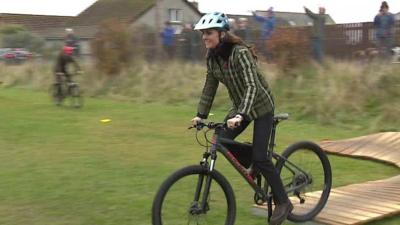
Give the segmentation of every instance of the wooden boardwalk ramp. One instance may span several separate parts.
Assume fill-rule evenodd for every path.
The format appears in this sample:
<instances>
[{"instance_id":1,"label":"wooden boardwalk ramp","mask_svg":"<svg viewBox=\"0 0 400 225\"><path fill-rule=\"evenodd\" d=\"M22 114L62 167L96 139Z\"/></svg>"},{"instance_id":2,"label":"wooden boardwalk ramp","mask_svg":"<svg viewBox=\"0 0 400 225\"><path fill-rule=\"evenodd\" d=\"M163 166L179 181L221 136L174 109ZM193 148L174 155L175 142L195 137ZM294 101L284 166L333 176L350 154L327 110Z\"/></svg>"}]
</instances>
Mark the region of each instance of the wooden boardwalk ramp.
<instances>
[{"instance_id":1,"label":"wooden boardwalk ramp","mask_svg":"<svg viewBox=\"0 0 400 225\"><path fill-rule=\"evenodd\" d=\"M400 168L400 132L385 132L354 138L349 139L334 141L324 141L319 144L326 152L340 155L344 155L382 161L395 165Z\"/></svg>"},{"instance_id":2,"label":"wooden boardwalk ramp","mask_svg":"<svg viewBox=\"0 0 400 225\"><path fill-rule=\"evenodd\" d=\"M398 176L376 181L370 181L365 183L349 185L332 189L327 205L313 221L307 222L307 224L363 224L375 220L395 215L400 213L400 173ZM349 139L336 141L326 141L319 143L326 152L336 154L375 160L383 161L400 167L400 132L386 132ZM265 207L254 206L255 214L266 214ZM319 193L308 193L307 195L317 195Z\"/></svg>"}]
</instances>

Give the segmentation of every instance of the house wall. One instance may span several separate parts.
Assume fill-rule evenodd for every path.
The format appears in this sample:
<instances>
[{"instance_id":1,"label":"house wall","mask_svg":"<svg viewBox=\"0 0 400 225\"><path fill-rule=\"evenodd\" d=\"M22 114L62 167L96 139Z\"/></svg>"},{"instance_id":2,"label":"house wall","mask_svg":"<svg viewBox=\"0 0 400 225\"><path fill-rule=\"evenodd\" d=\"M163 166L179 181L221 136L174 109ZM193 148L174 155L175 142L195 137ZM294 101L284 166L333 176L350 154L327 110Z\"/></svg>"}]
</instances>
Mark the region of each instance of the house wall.
<instances>
[{"instance_id":1,"label":"house wall","mask_svg":"<svg viewBox=\"0 0 400 225\"><path fill-rule=\"evenodd\" d=\"M183 19L182 24L174 24L178 34L180 33L182 25L186 23L190 23L192 24L196 22L200 19L201 15L196 12L186 3L181 0L165 0L161 2L159 7L160 17L160 28L163 28L166 21L169 21L169 9L183 9ZM154 6L131 25L133 26L140 25L144 24L155 28L157 25L155 19L156 12L156 8Z\"/></svg>"}]
</instances>

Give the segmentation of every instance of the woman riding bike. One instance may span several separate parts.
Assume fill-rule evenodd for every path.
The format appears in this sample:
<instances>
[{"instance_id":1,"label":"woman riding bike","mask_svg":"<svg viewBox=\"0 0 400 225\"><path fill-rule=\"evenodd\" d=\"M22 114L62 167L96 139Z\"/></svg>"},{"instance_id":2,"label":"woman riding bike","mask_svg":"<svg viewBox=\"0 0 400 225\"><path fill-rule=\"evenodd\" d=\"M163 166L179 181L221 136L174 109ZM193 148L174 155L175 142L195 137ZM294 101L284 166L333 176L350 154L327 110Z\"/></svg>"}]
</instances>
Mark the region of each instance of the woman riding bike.
<instances>
[{"instance_id":1,"label":"woman riding bike","mask_svg":"<svg viewBox=\"0 0 400 225\"><path fill-rule=\"evenodd\" d=\"M254 120L253 145L253 153L252 158L253 164L253 168L261 173L267 180L271 186L274 199L276 206L269 223L275 225L283 223L289 213L293 207L286 194L280 177L267 153L267 148L271 134L275 104L269 86L261 74L256 62L257 58L253 48L244 43L242 39L229 32L229 25L227 16L223 13L215 12L203 16L196 25L194 29L202 31L202 38L208 51L207 54L207 72L206 79L198 107L197 116L191 120L194 126L208 117L216 92L220 82L227 87L233 106L225 119L229 129L223 131L219 135L225 138L234 139L247 128L250 123Z\"/></svg>"}]
</instances>

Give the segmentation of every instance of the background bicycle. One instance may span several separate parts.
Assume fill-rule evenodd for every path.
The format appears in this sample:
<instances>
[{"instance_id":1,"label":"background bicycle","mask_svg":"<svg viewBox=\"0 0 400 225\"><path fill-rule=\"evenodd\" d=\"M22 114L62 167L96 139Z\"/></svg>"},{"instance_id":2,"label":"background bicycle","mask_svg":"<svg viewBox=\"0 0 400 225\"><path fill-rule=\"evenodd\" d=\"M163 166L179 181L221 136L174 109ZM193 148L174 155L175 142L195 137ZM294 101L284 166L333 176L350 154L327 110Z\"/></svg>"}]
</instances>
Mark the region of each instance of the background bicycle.
<instances>
[{"instance_id":1,"label":"background bicycle","mask_svg":"<svg viewBox=\"0 0 400 225\"><path fill-rule=\"evenodd\" d=\"M188 166L177 171L165 180L157 193L153 202L152 215L153 225L184 224L220 224L231 225L235 223L236 209L236 204L233 190L227 179L215 169L217 157L217 152L221 153L242 176L255 191L254 202L259 205L267 203L270 215L272 211L273 200L268 183L262 177L251 165L251 144L242 143L218 137L219 130L226 129L224 123L209 123L207 124L200 124L195 128L199 131L205 128L209 128L204 134L207 141L207 131L215 130L212 140L205 143L206 150L199 165ZM280 155L273 151L276 127L279 122L288 118L287 114L275 115L270 147L270 156L276 160L276 168L280 173L286 190L294 207L293 211L289 214L288 219L294 221L306 221L311 219L319 213L325 205L328 199L332 183L331 167L327 157L317 144L305 141L296 143L290 146ZM195 136L199 143L198 131Z\"/></svg>"},{"instance_id":2,"label":"background bicycle","mask_svg":"<svg viewBox=\"0 0 400 225\"><path fill-rule=\"evenodd\" d=\"M56 73L56 82L51 85L50 90L50 94L52 99L55 104L59 106L62 105L66 100L68 105L72 107L79 108L83 106L83 99L79 84L77 82L71 81L67 81L67 79L64 73ZM77 74L78 74L82 73L78 71L74 73L70 76L72 77Z\"/></svg>"}]
</instances>

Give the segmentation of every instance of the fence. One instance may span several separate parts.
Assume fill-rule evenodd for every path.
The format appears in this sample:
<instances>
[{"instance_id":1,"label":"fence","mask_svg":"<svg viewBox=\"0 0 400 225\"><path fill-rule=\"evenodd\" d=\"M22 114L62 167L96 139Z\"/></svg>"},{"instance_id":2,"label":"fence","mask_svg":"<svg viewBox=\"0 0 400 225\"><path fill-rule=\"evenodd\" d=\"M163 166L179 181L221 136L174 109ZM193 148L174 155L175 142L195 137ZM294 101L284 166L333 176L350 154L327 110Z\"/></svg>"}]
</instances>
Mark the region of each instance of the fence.
<instances>
[{"instance_id":1,"label":"fence","mask_svg":"<svg viewBox=\"0 0 400 225\"><path fill-rule=\"evenodd\" d=\"M374 26L372 22L365 23L352 23L346 24L326 25L326 39L325 44L326 50L326 54L332 56L336 58L351 57L354 52L360 50L364 50L368 48L372 48L376 47L375 31ZM399 44L400 30L400 23L396 21L393 33L393 45L396 46Z\"/></svg>"},{"instance_id":2,"label":"fence","mask_svg":"<svg viewBox=\"0 0 400 225\"><path fill-rule=\"evenodd\" d=\"M356 23L340 24L326 25L325 30L325 34L326 38L324 43L326 55L336 58L350 58L353 54L355 52L359 50L364 50L368 48L376 48L375 31L374 26L372 22L366 22L364 23ZM204 58L204 50L201 42L201 38L198 38L188 43L183 36L178 34L176 44L176 55L185 58L190 52L191 48L195 59L199 59ZM393 32L393 42L394 46L400 45L400 22L397 20ZM259 43L260 41L257 35L259 32L256 30L249 30L248 33L250 33L249 37L246 41L250 43ZM299 32L308 39L310 28L309 26L305 27L287 27L284 29L293 29ZM202 50L197 51L192 50L196 48L200 48ZM200 36L200 33L190 35ZM276 39L280 37L272 37ZM262 51L262 48L257 50ZM260 48L259 44L257 47Z\"/></svg>"},{"instance_id":3,"label":"fence","mask_svg":"<svg viewBox=\"0 0 400 225\"><path fill-rule=\"evenodd\" d=\"M135 54L142 54L147 60L162 59L180 58L184 60L197 61L204 61L206 51L203 45L200 32L187 29L180 34L175 36L174 45L170 48L158 49L156 43L158 35L155 35L154 30L145 31L141 28L141 32L135 32L133 42L133 46L136 50ZM325 36L326 38L324 43L326 55L336 58L350 58L357 50L365 50L376 46L375 37L375 30L372 22L358 23L342 24L326 25L325 30ZM282 35L279 31L283 29L294 35L292 39L303 40L307 41L301 43L303 49L292 40L289 41L292 45L288 52L296 51L301 52L300 56L306 58L309 53L310 47L308 42L309 38L310 26L304 27L280 27L275 30L271 39L279 40L287 38L286 35ZM259 53L265 52L265 47L264 42L259 38L260 30L252 29L246 31L248 35L245 41L251 44L255 44ZM394 44L399 47L400 41L400 23L396 22L394 29ZM272 55L277 55L280 53L271 51ZM282 49L275 46L275 51ZM267 40L271 44L275 40ZM279 41L275 43L283 43L285 46L285 42Z\"/></svg>"}]
</instances>

